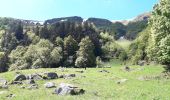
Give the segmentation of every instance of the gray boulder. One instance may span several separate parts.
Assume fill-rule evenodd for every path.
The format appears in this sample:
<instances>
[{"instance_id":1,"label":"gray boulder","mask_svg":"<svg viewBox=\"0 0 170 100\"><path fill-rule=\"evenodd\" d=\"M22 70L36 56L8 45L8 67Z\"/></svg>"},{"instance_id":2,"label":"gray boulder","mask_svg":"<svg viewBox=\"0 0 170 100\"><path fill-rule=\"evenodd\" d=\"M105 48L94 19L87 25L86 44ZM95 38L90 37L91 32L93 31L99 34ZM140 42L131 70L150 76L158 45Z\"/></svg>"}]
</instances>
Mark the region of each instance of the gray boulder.
<instances>
[{"instance_id":1,"label":"gray boulder","mask_svg":"<svg viewBox=\"0 0 170 100\"><path fill-rule=\"evenodd\" d=\"M48 73L44 73L44 74L43 78L46 79L54 79L58 78L58 75L54 72L50 72Z\"/></svg>"},{"instance_id":2,"label":"gray boulder","mask_svg":"<svg viewBox=\"0 0 170 100\"><path fill-rule=\"evenodd\" d=\"M38 84L33 84L29 86L28 85L28 89L38 89Z\"/></svg>"},{"instance_id":3,"label":"gray boulder","mask_svg":"<svg viewBox=\"0 0 170 100\"><path fill-rule=\"evenodd\" d=\"M55 89L54 94L61 95L78 95L86 93L85 92L85 90L81 89L79 89L79 88L72 85L70 84L62 83Z\"/></svg>"},{"instance_id":4,"label":"gray boulder","mask_svg":"<svg viewBox=\"0 0 170 100\"><path fill-rule=\"evenodd\" d=\"M35 84L35 81L32 79L30 79L25 82L28 84Z\"/></svg>"},{"instance_id":5,"label":"gray boulder","mask_svg":"<svg viewBox=\"0 0 170 100\"><path fill-rule=\"evenodd\" d=\"M66 74L68 75L64 75L64 79L69 79L77 76L74 74Z\"/></svg>"},{"instance_id":6,"label":"gray boulder","mask_svg":"<svg viewBox=\"0 0 170 100\"><path fill-rule=\"evenodd\" d=\"M35 73L37 74L30 74L26 76L28 80L29 79L38 80L43 80L43 79L42 75Z\"/></svg>"},{"instance_id":7,"label":"gray boulder","mask_svg":"<svg viewBox=\"0 0 170 100\"><path fill-rule=\"evenodd\" d=\"M0 78L0 85L2 85L7 84L7 80Z\"/></svg>"},{"instance_id":8,"label":"gray boulder","mask_svg":"<svg viewBox=\"0 0 170 100\"><path fill-rule=\"evenodd\" d=\"M56 87L54 82L48 82L44 84L45 88L52 88Z\"/></svg>"},{"instance_id":9,"label":"gray boulder","mask_svg":"<svg viewBox=\"0 0 170 100\"><path fill-rule=\"evenodd\" d=\"M22 74L17 74L14 79L13 81L19 81L26 80L26 76Z\"/></svg>"}]
</instances>

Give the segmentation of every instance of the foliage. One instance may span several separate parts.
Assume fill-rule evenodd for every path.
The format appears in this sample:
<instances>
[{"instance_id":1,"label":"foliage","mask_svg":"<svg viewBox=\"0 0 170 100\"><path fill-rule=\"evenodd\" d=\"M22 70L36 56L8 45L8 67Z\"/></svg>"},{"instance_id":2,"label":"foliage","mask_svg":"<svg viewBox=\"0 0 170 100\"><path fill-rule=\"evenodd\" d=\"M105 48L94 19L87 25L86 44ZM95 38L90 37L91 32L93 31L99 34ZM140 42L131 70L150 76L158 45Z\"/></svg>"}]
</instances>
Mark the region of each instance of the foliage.
<instances>
[{"instance_id":1,"label":"foliage","mask_svg":"<svg viewBox=\"0 0 170 100\"><path fill-rule=\"evenodd\" d=\"M78 51L77 52L77 58L75 62L75 65L78 67L94 67L95 65L95 60L94 49L94 45L90 39L89 37L84 37L86 38L83 38L79 44L79 48L80 47Z\"/></svg>"},{"instance_id":2,"label":"foliage","mask_svg":"<svg viewBox=\"0 0 170 100\"><path fill-rule=\"evenodd\" d=\"M150 26L148 26L145 30L140 33L139 34L139 35L135 41L131 43L130 47L129 45L128 56L129 60L131 60L133 64L138 64L136 63L140 60L148 60L147 54L146 50L148 46L148 42L150 31Z\"/></svg>"},{"instance_id":3,"label":"foliage","mask_svg":"<svg viewBox=\"0 0 170 100\"><path fill-rule=\"evenodd\" d=\"M159 4L155 5L154 10L152 13L152 16L150 20L151 30L150 42L148 50L149 51L151 50L151 52L149 52L149 57L152 59L157 61L163 64L167 65L167 66L170 70L170 15L170 1L168 0L161 0Z\"/></svg>"}]
</instances>

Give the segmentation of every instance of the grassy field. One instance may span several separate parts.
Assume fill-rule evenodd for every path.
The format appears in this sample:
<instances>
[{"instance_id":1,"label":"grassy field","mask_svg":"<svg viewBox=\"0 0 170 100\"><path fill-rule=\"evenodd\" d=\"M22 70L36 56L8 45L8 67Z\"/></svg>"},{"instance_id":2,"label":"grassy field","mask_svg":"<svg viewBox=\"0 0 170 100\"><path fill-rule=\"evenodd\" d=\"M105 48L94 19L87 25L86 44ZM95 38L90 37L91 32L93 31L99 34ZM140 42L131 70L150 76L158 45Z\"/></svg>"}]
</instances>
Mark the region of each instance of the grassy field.
<instances>
[{"instance_id":1,"label":"grassy field","mask_svg":"<svg viewBox=\"0 0 170 100\"><path fill-rule=\"evenodd\" d=\"M125 39L121 39L123 40L117 40L116 43L118 44L126 50L127 50L129 46L129 45L133 42Z\"/></svg>"},{"instance_id":2,"label":"grassy field","mask_svg":"<svg viewBox=\"0 0 170 100\"><path fill-rule=\"evenodd\" d=\"M55 72L59 74L74 73L77 75L75 78L69 79L58 79L45 81L45 80L35 82L39 84L39 89L33 90L24 89L18 88L21 86L17 85L10 85L9 89L8 90L0 90L0 94L2 91L6 92L0 95L0 100L7 100L6 96L10 94L15 94L15 96L10 100L170 100L170 79L160 78L155 78L145 81L147 80L138 80L139 77L144 76L152 77L155 76L159 76L163 70L162 66L158 65L140 66L130 66L133 70L129 72L122 70L123 66L121 65L119 61L113 61L105 64L111 66L111 68L89 68L83 73L79 73L75 71L85 70L83 69L67 69L63 72L62 72L58 69L44 69L28 70L18 71L24 74L33 73L38 72L36 73L45 72ZM65 83L69 83L80 87L86 90L85 94L77 96L60 96L53 94L54 88L52 89L48 89L44 88L43 84L49 81L54 83L59 84L63 82ZM15 75L15 70L14 72L10 72L2 73L0 75L1 78L4 78L8 80L12 80ZM121 79L128 79L127 81L121 84L117 84L116 82ZM98 72L101 70L106 70L110 72L111 73ZM81 77L84 76L86 77Z\"/></svg>"}]
</instances>

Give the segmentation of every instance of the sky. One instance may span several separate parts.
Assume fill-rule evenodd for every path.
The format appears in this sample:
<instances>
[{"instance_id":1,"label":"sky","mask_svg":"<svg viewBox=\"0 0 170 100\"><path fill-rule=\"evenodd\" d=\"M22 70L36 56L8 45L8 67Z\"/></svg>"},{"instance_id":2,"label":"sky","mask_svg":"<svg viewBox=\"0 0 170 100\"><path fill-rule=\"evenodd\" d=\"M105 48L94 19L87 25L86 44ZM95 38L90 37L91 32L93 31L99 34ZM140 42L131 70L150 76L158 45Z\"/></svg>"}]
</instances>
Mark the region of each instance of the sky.
<instances>
[{"instance_id":1,"label":"sky","mask_svg":"<svg viewBox=\"0 0 170 100\"><path fill-rule=\"evenodd\" d=\"M90 17L101 18L112 20L122 20L134 18L136 16L145 12L153 11L152 10L154 4L158 3L159 0L0 0L0 17L10 17L22 19L36 20L43 21L48 19L55 18L73 16L79 16L86 19Z\"/></svg>"}]
</instances>

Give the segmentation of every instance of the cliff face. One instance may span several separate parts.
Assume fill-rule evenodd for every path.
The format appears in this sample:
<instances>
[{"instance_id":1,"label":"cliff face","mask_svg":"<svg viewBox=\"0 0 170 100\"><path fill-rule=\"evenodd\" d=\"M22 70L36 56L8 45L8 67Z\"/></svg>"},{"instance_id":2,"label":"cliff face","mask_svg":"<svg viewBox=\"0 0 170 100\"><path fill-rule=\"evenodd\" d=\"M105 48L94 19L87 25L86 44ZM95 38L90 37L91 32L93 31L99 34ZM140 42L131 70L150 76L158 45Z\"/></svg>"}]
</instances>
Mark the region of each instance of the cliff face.
<instances>
[{"instance_id":1,"label":"cliff face","mask_svg":"<svg viewBox=\"0 0 170 100\"><path fill-rule=\"evenodd\" d=\"M67 21L72 22L82 23L83 22L83 18L76 16L72 16L74 17L69 17L55 18L44 21L46 22L43 23L47 24L51 24L59 22Z\"/></svg>"}]
</instances>

